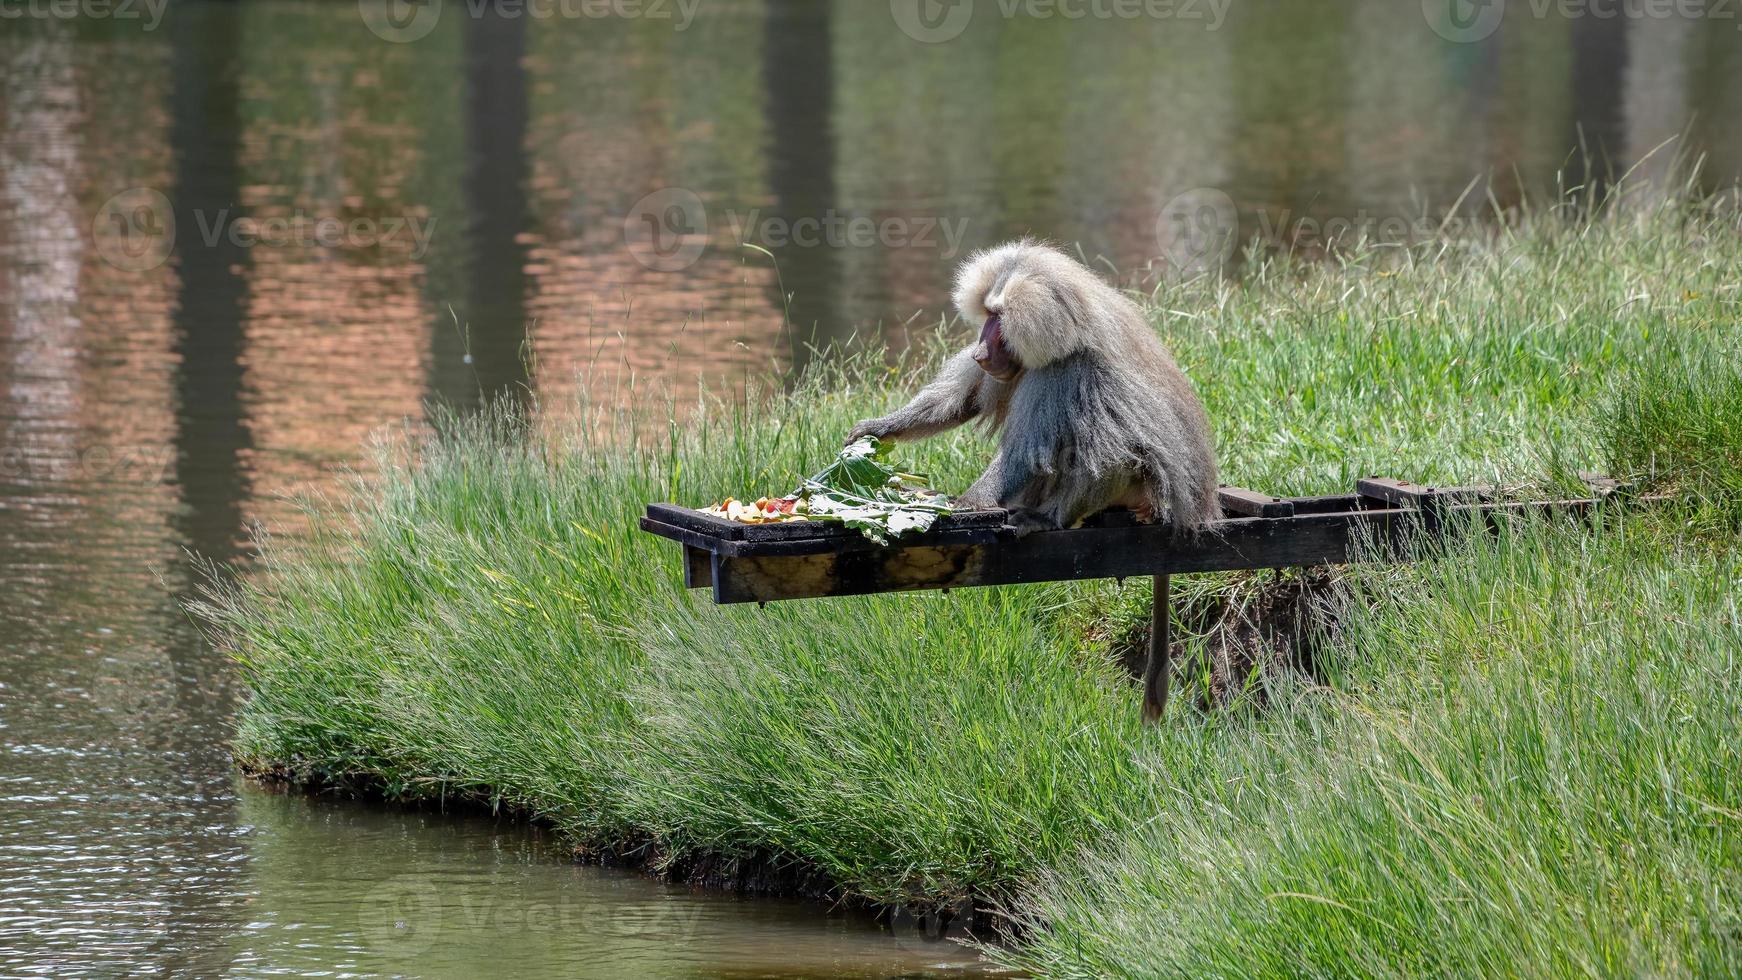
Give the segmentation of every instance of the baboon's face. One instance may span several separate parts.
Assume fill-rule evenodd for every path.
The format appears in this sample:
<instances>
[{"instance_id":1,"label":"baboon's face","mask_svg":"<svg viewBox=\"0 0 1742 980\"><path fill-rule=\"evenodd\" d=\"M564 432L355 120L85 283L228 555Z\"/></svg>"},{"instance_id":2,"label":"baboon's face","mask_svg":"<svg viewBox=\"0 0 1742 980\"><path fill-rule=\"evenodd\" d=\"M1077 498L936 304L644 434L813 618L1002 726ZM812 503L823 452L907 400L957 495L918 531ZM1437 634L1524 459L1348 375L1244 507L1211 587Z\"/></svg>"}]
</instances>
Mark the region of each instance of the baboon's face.
<instances>
[{"instance_id":1,"label":"baboon's face","mask_svg":"<svg viewBox=\"0 0 1742 980\"><path fill-rule=\"evenodd\" d=\"M994 378L1001 381L1010 381L1021 369L1021 363L1009 347L1003 335L1001 314L993 313L985 321L979 341L972 356L981 369Z\"/></svg>"}]
</instances>

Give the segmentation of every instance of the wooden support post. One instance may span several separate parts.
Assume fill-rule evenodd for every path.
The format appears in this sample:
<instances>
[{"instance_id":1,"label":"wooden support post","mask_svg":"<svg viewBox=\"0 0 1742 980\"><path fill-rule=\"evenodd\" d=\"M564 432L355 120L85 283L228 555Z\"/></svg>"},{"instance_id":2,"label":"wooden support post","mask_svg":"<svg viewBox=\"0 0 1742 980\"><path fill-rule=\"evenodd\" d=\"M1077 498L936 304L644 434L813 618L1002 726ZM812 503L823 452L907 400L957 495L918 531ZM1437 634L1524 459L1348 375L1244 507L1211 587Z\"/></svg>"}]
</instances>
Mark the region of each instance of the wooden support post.
<instances>
[{"instance_id":1,"label":"wooden support post","mask_svg":"<svg viewBox=\"0 0 1742 980\"><path fill-rule=\"evenodd\" d=\"M1157 723L1164 714L1169 693L1171 640L1170 577L1165 573L1153 577L1152 633L1144 680L1143 717L1145 724Z\"/></svg>"},{"instance_id":2,"label":"wooden support post","mask_svg":"<svg viewBox=\"0 0 1742 980\"><path fill-rule=\"evenodd\" d=\"M690 589L711 587L713 585L712 554L708 551L685 544L683 551L684 562L683 566L685 587Z\"/></svg>"}]
</instances>

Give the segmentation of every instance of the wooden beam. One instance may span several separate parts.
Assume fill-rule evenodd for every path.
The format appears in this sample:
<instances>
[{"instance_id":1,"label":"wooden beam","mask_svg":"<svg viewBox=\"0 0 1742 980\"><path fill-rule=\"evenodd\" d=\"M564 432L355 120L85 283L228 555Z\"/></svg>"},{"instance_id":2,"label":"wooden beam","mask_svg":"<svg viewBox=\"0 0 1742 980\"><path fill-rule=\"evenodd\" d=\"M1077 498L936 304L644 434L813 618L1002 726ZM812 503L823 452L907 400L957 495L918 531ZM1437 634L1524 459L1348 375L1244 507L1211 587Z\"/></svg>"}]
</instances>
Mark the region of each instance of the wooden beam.
<instances>
[{"instance_id":1,"label":"wooden beam","mask_svg":"<svg viewBox=\"0 0 1742 980\"><path fill-rule=\"evenodd\" d=\"M1218 492L1218 501L1224 513L1229 516L1274 518L1295 516L1294 504L1286 499L1238 487L1221 487Z\"/></svg>"},{"instance_id":2,"label":"wooden beam","mask_svg":"<svg viewBox=\"0 0 1742 980\"><path fill-rule=\"evenodd\" d=\"M1419 511L1393 508L1284 518L1241 518L1214 522L1196 535L1176 536L1170 527L1159 525L1036 532L1023 537L993 537L983 540L942 537L918 544L819 551L792 551L779 541L760 553L715 553L712 572L715 601L729 603L1131 576L1347 563L1364 538L1387 542L1404 520L1418 519Z\"/></svg>"},{"instance_id":3,"label":"wooden beam","mask_svg":"<svg viewBox=\"0 0 1742 980\"><path fill-rule=\"evenodd\" d=\"M1374 478L1360 481L1360 494L1286 499L1293 516L1231 518L1213 522L1197 534L1177 535L1168 526L1134 524L1126 512L1103 514L1079 528L1019 535L1001 525L1002 511L948 515L927 533L882 546L846 529L812 522L757 526L734 525L689 509L660 504L650 506L641 528L683 545L686 586L712 589L716 603L736 603L1103 578L1339 564L1362 560L1413 560L1420 542L1463 515L1496 527L1512 514L1543 513L1581 514L1602 505L1604 498L1493 502L1491 493L1467 488L1436 488ZM1272 501L1249 500L1241 490L1236 506L1263 511ZM1635 503L1658 503L1670 498L1646 495Z\"/></svg>"},{"instance_id":4,"label":"wooden beam","mask_svg":"<svg viewBox=\"0 0 1742 980\"><path fill-rule=\"evenodd\" d=\"M1393 507L1428 508L1447 504L1475 502L1484 498L1483 493L1473 488L1428 486L1387 478L1371 477L1356 480L1357 495L1376 500Z\"/></svg>"}]
</instances>

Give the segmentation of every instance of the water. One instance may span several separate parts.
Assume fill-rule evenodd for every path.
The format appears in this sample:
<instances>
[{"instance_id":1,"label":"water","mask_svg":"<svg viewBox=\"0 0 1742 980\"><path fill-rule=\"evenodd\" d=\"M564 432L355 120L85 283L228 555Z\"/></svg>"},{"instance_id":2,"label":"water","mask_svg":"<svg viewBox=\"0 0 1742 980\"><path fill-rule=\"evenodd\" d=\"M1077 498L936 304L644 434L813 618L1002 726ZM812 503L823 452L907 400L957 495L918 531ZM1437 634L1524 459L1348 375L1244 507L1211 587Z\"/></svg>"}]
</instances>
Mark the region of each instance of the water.
<instances>
[{"instance_id":1,"label":"water","mask_svg":"<svg viewBox=\"0 0 1742 980\"><path fill-rule=\"evenodd\" d=\"M1132 285L1215 261L1230 236L1315 252L1337 231L1409 234L1411 219L1465 200L1509 202L1552 185L1580 142L1620 170L1678 134L1712 190L1742 169L1742 34L1730 17L1581 17L1515 2L1502 23L1431 21L1435 4L1194 2L1165 17L1040 16L1052 7L919 8L875 3L672 2L657 16L588 18L578 2L513 19L504 5L361 3L259 4L49 8L0 21L0 867L0 973L375 974L565 973L595 976L882 976L959 971L968 956L814 904L745 901L580 866L535 828L270 795L236 780L226 753L239 682L177 609L195 580L185 554L242 559L250 523L297 528L286 494L333 488L377 428L505 390L560 408L581 392L607 404L706 381L716 389L803 363L807 342L882 335L897 343L936 327L952 266L966 250L1026 231L1068 241ZM1567 166L1565 181L1603 178L1602 164ZM1639 169L1663 180L1668 150Z\"/></svg>"}]
</instances>

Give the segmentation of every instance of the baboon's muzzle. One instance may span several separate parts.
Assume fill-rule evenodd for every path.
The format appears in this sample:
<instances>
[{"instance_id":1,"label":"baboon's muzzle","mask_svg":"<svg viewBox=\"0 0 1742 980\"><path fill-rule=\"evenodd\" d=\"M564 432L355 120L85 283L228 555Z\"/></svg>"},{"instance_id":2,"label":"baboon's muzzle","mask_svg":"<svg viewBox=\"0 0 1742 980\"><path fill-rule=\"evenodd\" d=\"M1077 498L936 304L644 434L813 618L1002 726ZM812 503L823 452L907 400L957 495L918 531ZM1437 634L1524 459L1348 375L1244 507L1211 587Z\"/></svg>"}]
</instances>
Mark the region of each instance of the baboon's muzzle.
<instances>
[{"instance_id":1,"label":"baboon's muzzle","mask_svg":"<svg viewBox=\"0 0 1742 980\"><path fill-rule=\"evenodd\" d=\"M992 313L984 324L979 343L973 354L973 358L982 370L998 380L1009 380L1020 370L1021 364L1009 349L1002 334L1001 315Z\"/></svg>"}]
</instances>

